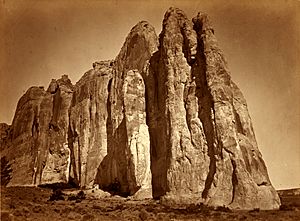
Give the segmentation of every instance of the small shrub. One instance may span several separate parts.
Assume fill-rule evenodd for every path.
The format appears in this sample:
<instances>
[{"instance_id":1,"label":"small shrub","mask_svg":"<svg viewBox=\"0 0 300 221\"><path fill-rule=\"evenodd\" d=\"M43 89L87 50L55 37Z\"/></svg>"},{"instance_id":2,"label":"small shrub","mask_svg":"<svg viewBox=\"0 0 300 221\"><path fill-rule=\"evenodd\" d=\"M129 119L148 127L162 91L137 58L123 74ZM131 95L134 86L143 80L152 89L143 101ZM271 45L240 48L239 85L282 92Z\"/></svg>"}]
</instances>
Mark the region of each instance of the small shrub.
<instances>
[{"instance_id":1,"label":"small shrub","mask_svg":"<svg viewBox=\"0 0 300 221\"><path fill-rule=\"evenodd\" d=\"M293 211L294 209L294 207L290 205L287 205L283 204L281 205L280 206L280 210L283 211Z\"/></svg>"},{"instance_id":2,"label":"small shrub","mask_svg":"<svg viewBox=\"0 0 300 221\"><path fill-rule=\"evenodd\" d=\"M57 190L53 190L53 192L51 196L50 197L49 201L66 200L64 199L64 195L61 190L62 189L55 189Z\"/></svg>"},{"instance_id":3,"label":"small shrub","mask_svg":"<svg viewBox=\"0 0 300 221\"><path fill-rule=\"evenodd\" d=\"M115 208L115 210L123 210L124 208L125 207L121 204L118 204Z\"/></svg>"},{"instance_id":4,"label":"small shrub","mask_svg":"<svg viewBox=\"0 0 300 221\"><path fill-rule=\"evenodd\" d=\"M84 191L81 190L77 195L78 198L83 200L84 199L86 198L86 193L85 195Z\"/></svg>"},{"instance_id":5,"label":"small shrub","mask_svg":"<svg viewBox=\"0 0 300 221\"><path fill-rule=\"evenodd\" d=\"M202 203L200 203L199 206L199 211L204 214L206 215L210 215L212 210L213 209L208 206Z\"/></svg>"},{"instance_id":6,"label":"small shrub","mask_svg":"<svg viewBox=\"0 0 300 221\"><path fill-rule=\"evenodd\" d=\"M78 195L72 195L68 197L68 200L71 201L80 202L85 199L86 199L86 193L85 195L84 191L81 190L81 191L76 194Z\"/></svg>"},{"instance_id":7,"label":"small shrub","mask_svg":"<svg viewBox=\"0 0 300 221\"><path fill-rule=\"evenodd\" d=\"M61 212L62 211L58 208L54 208L54 212L58 213L59 215Z\"/></svg>"},{"instance_id":8,"label":"small shrub","mask_svg":"<svg viewBox=\"0 0 300 221\"><path fill-rule=\"evenodd\" d=\"M189 213L194 213L198 211L199 210L199 206L196 204L191 204L187 206L186 211Z\"/></svg>"},{"instance_id":9,"label":"small shrub","mask_svg":"<svg viewBox=\"0 0 300 221\"><path fill-rule=\"evenodd\" d=\"M233 211L229 208L225 206L218 206L216 209L216 211L225 212L231 212Z\"/></svg>"}]
</instances>

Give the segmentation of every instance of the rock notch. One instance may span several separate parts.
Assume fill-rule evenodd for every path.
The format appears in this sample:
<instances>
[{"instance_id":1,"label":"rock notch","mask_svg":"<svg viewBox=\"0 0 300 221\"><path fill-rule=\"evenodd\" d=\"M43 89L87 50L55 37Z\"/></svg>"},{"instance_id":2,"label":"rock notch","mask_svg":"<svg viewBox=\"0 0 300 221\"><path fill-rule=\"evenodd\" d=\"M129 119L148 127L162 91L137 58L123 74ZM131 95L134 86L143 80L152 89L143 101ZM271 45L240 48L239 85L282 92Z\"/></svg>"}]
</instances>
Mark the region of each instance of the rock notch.
<instances>
[{"instance_id":1,"label":"rock notch","mask_svg":"<svg viewBox=\"0 0 300 221\"><path fill-rule=\"evenodd\" d=\"M11 175L8 185L38 185L58 183L70 184L83 188L90 188L97 183L103 189L125 196L133 196L140 199L152 197L161 199L163 203L171 204L202 203L213 206L228 206L235 209L277 209L280 204L279 198L269 179L266 167L258 148L246 102L240 90L232 81L224 56L217 43L212 26L207 15L201 12L190 21L182 11L176 8L170 8L164 16L163 29L158 39L152 26L144 21L138 23L130 32L118 56L112 61L95 62L90 69L74 86L65 74L60 80L52 80L46 92L42 87L31 87L19 101L12 125L1 124L0 133L1 156L11 167Z\"/></svg>"}]
</instances>

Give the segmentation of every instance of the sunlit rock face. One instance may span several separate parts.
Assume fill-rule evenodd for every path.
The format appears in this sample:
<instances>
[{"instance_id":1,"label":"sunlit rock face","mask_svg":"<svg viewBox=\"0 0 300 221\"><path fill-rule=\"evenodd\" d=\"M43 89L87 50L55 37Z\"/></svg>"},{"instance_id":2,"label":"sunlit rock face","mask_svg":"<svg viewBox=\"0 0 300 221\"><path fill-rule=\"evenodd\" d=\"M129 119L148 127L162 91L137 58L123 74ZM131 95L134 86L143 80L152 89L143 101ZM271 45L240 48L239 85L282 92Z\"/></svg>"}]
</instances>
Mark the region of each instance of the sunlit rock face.
<instances>
[{"instance_id":1,"label":"sunlit rock face","mask_svg":"<svg viewBox=\"0 0 300 221\"><path fill-rule=\"evenodd\" d=\"M77 185L83 187L92 187L97 173L98 168L103 159L107 154L107 127L106 123L108 118L107 104L108 98L108 86L109 82L112 77L112 61L105 61L101 62L93 63L93 68L84 74L84 76L75 84L71 107L69 110L70 123L68 133L69 148L71 152L71 156L70 179Z\"/></svg>"},{"instance_id":2,"label":"sunlit rock face","mask_svg":"<svg viewBox=\"0 0 300 221\"><path fill-rule=\"evenodd\" d=\"M62 182L68 182L69 178L69 165L70 151L68 147L68 139L67 134L69 123L68 112L72 96L73 85L65 74L61 79L53 80L50 84L49 88L46 92L43 87L31 87L21 98L18 103L13 122L9 129L8 133L5 138L6 144L0 155L7 156L12 168L12 177L8 185L31 185L48 184Z\"/></svg>"},{"instance_id":3,"label":"sunlit rock face","mask_svg":"<svg viewBox=\"0 0 300 221\"><path fill-rule=\"evenodd\" d=\"M1 154L9 164L12 170L8 185L34 185L60 183L71 184L83 188L90 188L97 183L102 189L126 196L133 196L140 199L152 197L161 199L162 203L173 205L185 203L203 203L213 206L228 206L235 209L277 209L280 204L279 198L269 179L266 167L258 148L246 102L240 90L232 81L224 56L217 43L212 26L206 14L200 13L190 21L180 9L170 8L164 16L162 31L158 39L154 29L148 22L142 21L132 28L118 56L112 61L95 62L90 70L73 86L66 75L57 80L52 80L47 90L41 87L31 87L19 101L12 125L0 124L0 136Z\"/></svg>"},{"instance_id":4,"label":"sunlit rock face","mask_svg":"<svg viewBox=\"0 0 300 221\"><path fill-rule=\"evenodd\" d=\"M151 182L150 159L150 141L148 127L146 123L146 110L145 81L147 77L147 67L153 52L157 50L158 41L153 27L146 22L142 21L132 28L119 54L114 61L113 77L109 86L109 100L108 106L109 118L107 122L107 147L108 153L106 157L99 168L99 173L97 177L97 181L102 187L106 188L111 184L115 182L120 183L120 192L125 195L134 195L138 197L152 197Z\"/></svg>"},{"instance_id":5,"label":"sunlit rock face","mask_svg":"<svg viewBox=\"0 0 300 221\"><path fill-rule=\"evenodd\" d=\"M170 8L165 14L158 52L152 58L150 67L152 91L148 93L149 111L149 123L151 142L153 185L153 194L157 197L162 196L165 203L203 202L209 205L216 206L226 205L238 209L249 209L253 208L272 209L278 208L280 204L278 196L269 179L266 167L257 146L245 99L237 86L233 83L224 57L217 44L213 29L206 14L200 12L191 22L180 9Z\"/></svg>"}]
</instances>

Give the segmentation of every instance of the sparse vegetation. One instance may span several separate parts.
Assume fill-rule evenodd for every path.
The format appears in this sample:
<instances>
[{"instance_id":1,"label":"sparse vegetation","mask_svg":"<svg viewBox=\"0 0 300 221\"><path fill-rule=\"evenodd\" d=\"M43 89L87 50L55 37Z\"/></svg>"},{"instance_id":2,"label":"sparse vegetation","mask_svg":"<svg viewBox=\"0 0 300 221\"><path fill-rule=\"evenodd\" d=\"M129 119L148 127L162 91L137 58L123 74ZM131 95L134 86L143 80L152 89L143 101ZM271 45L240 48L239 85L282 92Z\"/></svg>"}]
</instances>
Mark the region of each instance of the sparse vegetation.
<instances>
[{"instance_id":1,"label":"sparse vegetation","mask_svg":"<svg viewBox=\"0 0 300 221\"><path fill-rule=\"evenodd\" d=\"M82 191L79 192L75 195L70 195L68 198L69 201L81 202L82 200L86 199L86 193L85 195L84 191L80 190Z\"/></svg>"},{"instance_id":2,"label":"sparse vegetation","mask_svg":"<svg viewBox=\"0 0 300 221\"><path fill-rule=\"evenodd\" d=\"M218 206L216 209L216 211L225 212L231 212L233 211L229 208L225 206Z\"/></svg>"},{"instance_id":3,"label":"sparse vegetation","mask_svg":"<svg viewBox=\"0 0 300 221\"><path fill-rule=\"evenodd\" d=\"M294 206L290 204L288 205L283 204L283 205L280 206L280 210L283 211L293 211L294 210Z\"/></svg>"},{"instance_id":4,"label":"sparse vegetation","mask_svg":"<svg viewBox=\"0 0 300 221\"><path fill-rule=\"evenodd\" d=\"M99 199L90 198L82 191L72 189L63 191L59 188L54 190L47 188L19 187L7 187L1 189L1 209L12 216L14 221L31 220L60 220L64 221L71 220L167 220L212 220L216 221L243 220L247 220L251 221L258 220L286 220L284 221L300 220L300 205L296 203L300 200L299 196L287 197L283 198L280 210L276 210L266 211L256 208L250 211L241 211L231 210L225 206L213 208L201 203L200 204L180 205L176 208L163 205L157 200L127 200L118 196L107 197ZM68 197L68 191L74 195L72 201Z\"/></svg>"},{"instance_id":5,"label":"sparse vegetation","mask_svg":"<svg viewBox=\"0 0 300 221\"><path fill-rule=\"evenodd\" d=\"M64 197L64 195L61 189L57 189L53 190L53 192L49 199L49 201L52 201L65 200Z\"/></svg>"}]
</instances>

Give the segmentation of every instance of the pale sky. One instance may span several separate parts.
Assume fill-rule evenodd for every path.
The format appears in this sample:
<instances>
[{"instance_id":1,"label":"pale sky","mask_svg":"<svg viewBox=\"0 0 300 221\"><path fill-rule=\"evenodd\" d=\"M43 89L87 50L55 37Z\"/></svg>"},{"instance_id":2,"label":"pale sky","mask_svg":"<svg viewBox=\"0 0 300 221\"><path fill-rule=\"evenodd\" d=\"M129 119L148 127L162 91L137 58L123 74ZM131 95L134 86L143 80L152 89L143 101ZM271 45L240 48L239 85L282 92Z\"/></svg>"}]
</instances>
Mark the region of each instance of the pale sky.
<instances>
[{"instance_id":1,"label":"pale sky","mask_svg":"<svg viewBox=\"0 0 300 221\"><path fill-rule=\"evenodd\" d=\"M195 17L198 11L203 11L210 15L220 47L223 51L227 59L233 80L242 91L247 101L259 147L265 160L272 183L278 189L300 187L300 69L299 56L300 48L299 43L300 29L300 0L266 0L258 1L250 0L246 1L232 0L180 0L115 1L75 0L71 1L65 0L26 0L0 0L1 47L0 56L0 122L11 123L17 102L30 86L43 86L47 88L52 78L58 78L63 74L68 74L74 84L79 80L83 73L91 68L94 61L113 59L118 54L125 39L131 28L142 19L151 23L159 35L164 14L169 7L176 6L184 10L189 18Z\"/></svg>"}]
</instances>

